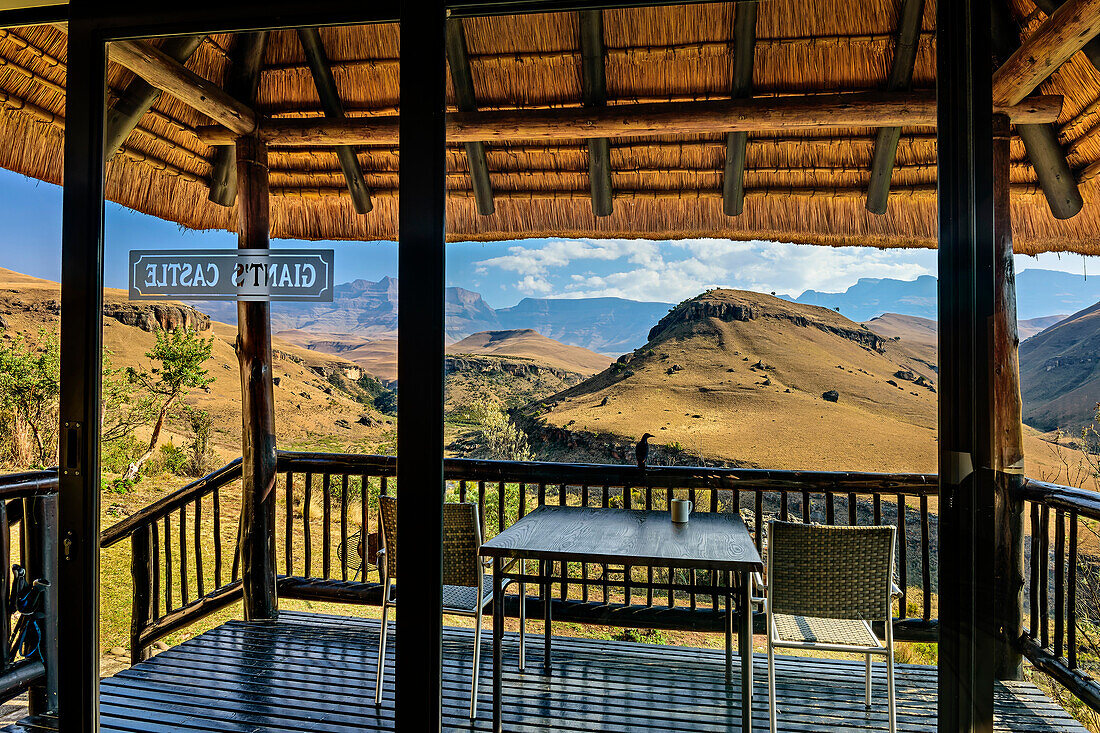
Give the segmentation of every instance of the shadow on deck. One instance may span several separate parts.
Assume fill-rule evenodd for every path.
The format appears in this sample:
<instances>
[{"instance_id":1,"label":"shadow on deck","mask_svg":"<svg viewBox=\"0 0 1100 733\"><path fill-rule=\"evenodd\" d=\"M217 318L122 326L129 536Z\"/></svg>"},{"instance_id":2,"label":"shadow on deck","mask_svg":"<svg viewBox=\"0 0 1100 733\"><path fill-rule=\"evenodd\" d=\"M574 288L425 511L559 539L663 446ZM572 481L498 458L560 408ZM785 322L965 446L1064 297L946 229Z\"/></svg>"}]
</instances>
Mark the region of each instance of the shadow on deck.
<instances>
[{"instance_id":1,"label":"shadow on deck","mask_svg":"<svg viewBox=\"0 0 1100 733\"><path fill-rule=\"evenodd\" d=\"M373 703L378 621L336 616L285 612L278 623L231 621L101 682L102 731L152 732L183 731L314 733L391 730L393 713L392 660L388 670L384 703L379 709ZM505 729L509 731L631 731L740 731L740 694L736 684L728 690L723 681L724 657L722 651L583 639L555 638L553 678L541 674L541 637L529 637L527 672L517 671L517 636L505 634ZM876 706L869 712L863 706L863 662L780 658L777 674L780 702L779 730L793 732L886 730L884 666L875 664ZM491 646L485 637L478 720L467 718L472 631L448 627L444 639L444 705L446 731L489 731L491 726ZM996 729L1010 731L1084 733L1084 729L1030 683L997 684ZM936 731L936 673L934 667L898 665L898 730ZM754 730L767 731L766 660L760 655L755 662ZM4 729L16 733L55 729L51 719L28 720Z\"/></svg>"}]
</instances>

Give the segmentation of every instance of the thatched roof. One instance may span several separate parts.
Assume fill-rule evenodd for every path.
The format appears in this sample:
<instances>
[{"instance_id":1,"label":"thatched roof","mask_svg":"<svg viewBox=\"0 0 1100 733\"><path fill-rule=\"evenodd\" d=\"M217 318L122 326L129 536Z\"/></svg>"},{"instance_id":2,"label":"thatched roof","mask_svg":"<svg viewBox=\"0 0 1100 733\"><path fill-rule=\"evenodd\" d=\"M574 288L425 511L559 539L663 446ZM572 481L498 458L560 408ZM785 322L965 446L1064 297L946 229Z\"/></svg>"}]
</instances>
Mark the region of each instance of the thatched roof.
<instances>
[{"instance_id":1,"label":"thatched roof","mask_svg":"<svg viewBox=\"0 0 1100 733\"><path fill-rule=\"evenodd\" d=\"M449 148L448 228L452 240L485 240L545 236L767 239L837 245L934 247L936 232L936 142L932 129L903 129L886 215L871 215L864 206L875 132L872 128L749 134L743 215L725 216L721 196L726 134L654 137L611 141L614 214L595 218L590 198L586 142L582 139L486 146L497 212L483 217L475 209L464 147ZM771 0L760 3L752 83L754 95L881 90L890 72L900 3L895 0L839 0L833 3ZM713 4L603 11L608 104L730 98L734 4ZM233 229L236 211L207 201L213 150L196 139L194 129L211 121L164 94L109 165L108 199L194 229ZM481 110L581 106L578 15L561 13L464 20L477 105ZM309 239L395 239L397 216L398 150L391 147L360 147L357 155L373 195L374 211L356 215L332 148L272 148L271 157L273 236ZM1013 214L1016 252L1066 251L1099 254L1100 209L1093 172L1100 156L1100 74L1079 52L1037 91L1065 96L1057 130L1086 202L1082 213L1062 222L1052 217L1020 140L1012 143ZM46 181L61 183L66 37L59 28L43 26L0 31L0 166ZM348 116L392 116L398 113L398 27L385 24L320 31ZM297 34L277 31L268 37L257 110L273 117L321 116L320 101ZM235 39L231 34L209 36L186 65L200 75L222 85ZM913 90L935 89L935 0L927 0L912 84ZM1029 0L1009 0L1025 37L1046 18ZM113 100L133 74L112 62L107 80Z\"/></svg>"}]
</instances>

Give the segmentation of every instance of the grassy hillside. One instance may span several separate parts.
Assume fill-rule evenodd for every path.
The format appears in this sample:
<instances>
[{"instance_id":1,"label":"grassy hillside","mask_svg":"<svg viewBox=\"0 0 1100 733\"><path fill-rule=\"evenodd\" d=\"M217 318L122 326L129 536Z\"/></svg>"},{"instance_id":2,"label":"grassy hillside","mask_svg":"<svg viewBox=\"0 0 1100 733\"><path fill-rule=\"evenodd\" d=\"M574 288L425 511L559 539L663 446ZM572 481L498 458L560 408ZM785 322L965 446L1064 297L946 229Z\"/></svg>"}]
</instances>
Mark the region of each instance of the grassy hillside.
<instances>
[{"instance_id":1,"label":"grassy hillside","mask_svg":"<svg viewBox=\"0 0 1100 733\"><path fill-rule=\"evenodd\" d=\"M478 332L447 347L447 352L455 354L476 354L529 359L547 365L589 376L608 367L611 361L608 357L581 347L567 345L544 336L531 329Z\"/></svg>"},{"instance_id":2,"label":"grassy hillside","mask_svg":"<svg viewBox=\"0 0 1100 733\"><path fill-rule=\"evenodd\" d=\"M1100 361L1096 358L1100 350L1100 302L1069 317L1023 343L1020 350L1021 370L1021 384L1024 396L1024 419L1027 424L1044 431L1060 429L1076 433L1084 426L1091 423L1100 400Z\"/></svg>"}]
</instances>

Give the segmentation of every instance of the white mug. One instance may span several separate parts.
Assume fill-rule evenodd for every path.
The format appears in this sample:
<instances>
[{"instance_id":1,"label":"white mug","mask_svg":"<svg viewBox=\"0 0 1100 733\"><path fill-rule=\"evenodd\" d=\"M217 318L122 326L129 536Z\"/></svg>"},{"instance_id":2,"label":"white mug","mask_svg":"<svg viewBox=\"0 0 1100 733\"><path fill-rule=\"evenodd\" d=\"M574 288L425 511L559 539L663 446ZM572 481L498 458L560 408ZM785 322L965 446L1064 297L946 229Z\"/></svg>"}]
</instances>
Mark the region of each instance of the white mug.
<instances>
[{"instance_id":1,"label":"white mug","mask_svg":"<svg viewBox=\"0 0 1100 733\"><path fill-rule=\"evenodd\" d=\"M689 521L690 514L693 509L693 502L682 499L672 499L670 507L671 521L677 523L685 523Z\"/></svg>"}]
</instances>

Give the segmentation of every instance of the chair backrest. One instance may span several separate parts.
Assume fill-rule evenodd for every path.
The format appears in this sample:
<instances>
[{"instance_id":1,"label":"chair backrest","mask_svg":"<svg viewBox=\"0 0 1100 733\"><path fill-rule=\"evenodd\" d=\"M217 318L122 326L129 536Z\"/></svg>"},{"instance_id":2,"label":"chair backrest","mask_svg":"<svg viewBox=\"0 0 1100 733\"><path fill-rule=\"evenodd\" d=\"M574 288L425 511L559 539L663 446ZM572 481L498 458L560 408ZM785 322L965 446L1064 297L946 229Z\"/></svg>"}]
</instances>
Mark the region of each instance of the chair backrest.
<instances>
[{"instance_id":1,"label":"chair backrest","mask_svg":"<svg viewBox=\"0 0 1100 733\"><path fill-rule=\"evenodd\" d=\"M769 525L768 552L768 593L770 608L774 613L825 618L875 620L886 619L891 612L890 604L894 549L895 528L891 526L852 527L811 525L773 521Z\"/></svg>"},{"instance_id":2,"label":"chair backrest","mask_svg":"<svg viewBox=\"0 0 1100 733\"><path fill-rule=\"evenodd\" d=\"M477 587L481 585L481 568L478 555L480 547L480 527L475 504L443 504L443 585ZM396 578L397 539L397 498L382 495L379 499L382 540L386 551L386 575L391 578Z\"/></svg>"}]
</instances>

